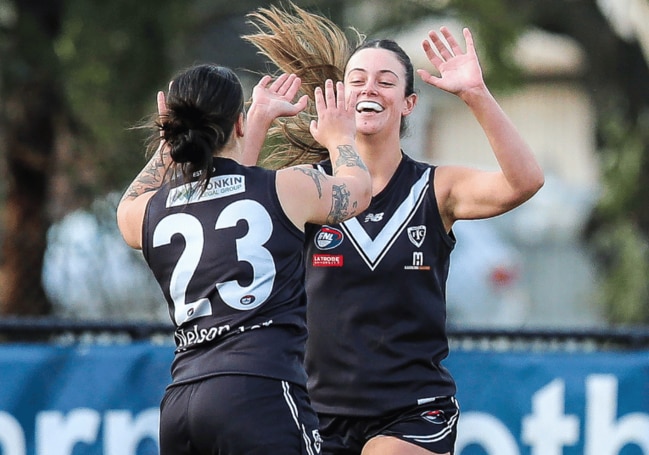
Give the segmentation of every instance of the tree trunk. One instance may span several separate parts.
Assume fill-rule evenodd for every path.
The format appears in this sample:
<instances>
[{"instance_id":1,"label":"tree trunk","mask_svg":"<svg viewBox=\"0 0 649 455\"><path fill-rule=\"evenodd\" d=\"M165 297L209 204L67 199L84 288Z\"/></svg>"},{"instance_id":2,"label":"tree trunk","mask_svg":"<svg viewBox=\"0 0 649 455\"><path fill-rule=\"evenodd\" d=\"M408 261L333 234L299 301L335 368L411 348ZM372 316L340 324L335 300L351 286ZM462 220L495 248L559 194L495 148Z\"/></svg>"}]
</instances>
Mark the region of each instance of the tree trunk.
<instances>
[{"instance_id":1,"label":"tree trunk","mask_svg":"<svg viewBox=\"0 0 649 455\"><path fill-rule=\"evenodd\" d=\"M6 205L4 211L4 226L0 275L0 315L48 315L52 309L42 286L41 274L46 244L46 236L49 225L48 206L50 179L54 168L57 119L62 109L58 86L58 66L53 44L59 32L62 12L62 2L58 0L25 0L16 3L17 21L9 36L10 47L2 63L2 101L4 149L6 160Z\"/></svg>"}]
</instances>

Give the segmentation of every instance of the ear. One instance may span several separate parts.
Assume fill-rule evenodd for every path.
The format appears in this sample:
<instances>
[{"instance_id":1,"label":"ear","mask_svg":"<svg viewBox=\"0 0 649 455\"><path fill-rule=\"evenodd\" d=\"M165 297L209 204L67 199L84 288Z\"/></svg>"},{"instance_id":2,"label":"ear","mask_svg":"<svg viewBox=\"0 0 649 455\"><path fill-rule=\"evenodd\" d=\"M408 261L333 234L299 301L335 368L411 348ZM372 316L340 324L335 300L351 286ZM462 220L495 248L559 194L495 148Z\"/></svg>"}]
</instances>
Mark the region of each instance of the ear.
<instances>
[{"instance_id":1,"label":"ear","mask_svg":"<svg viewBox=\"0 0 649 455\"><path fill-rule=\"evenodd\" d=\"M245 125L246 121L244 113L243 113L241 114L240 114L235 125L235 132L238 138L244 137L245 129Z\"/></svg>"},{"instance_id":2,"label":"ear","mask_svg":"<svg viewBox=\"0 0 649 455\"><path fill-rule=\"evenodd\" d=\"M413 93L405 98L405 102L404 107L402 111L402 116L407 116L411 114L415 107L417 103L418 97L416 93Z\"/></svg>"}]
</instances>

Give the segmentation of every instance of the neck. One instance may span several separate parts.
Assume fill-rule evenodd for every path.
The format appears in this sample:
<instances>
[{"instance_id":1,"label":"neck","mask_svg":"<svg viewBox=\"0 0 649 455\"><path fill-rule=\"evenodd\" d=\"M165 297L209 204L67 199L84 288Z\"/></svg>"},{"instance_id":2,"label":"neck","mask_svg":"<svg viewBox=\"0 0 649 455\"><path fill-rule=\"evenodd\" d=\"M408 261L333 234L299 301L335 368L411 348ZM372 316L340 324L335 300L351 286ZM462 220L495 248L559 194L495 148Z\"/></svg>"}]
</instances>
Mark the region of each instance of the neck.
<instances>
[{"instance_id":1,"label":"neck","mask_svg":"<svg viewBox=\"0 0 649 455\"><path fill-rule=\"evenodd\" d=\"M382 138L375 136L367 136L358 134L356 140L357 146L360 154L369 171L372 178L372 195L374 196L384 189L394 174L400 163L402 158L399 136L390 139Z\"/></svg>"},{"instance_id":2,"label":"neck","mask_svg":"<svg viewBox=\"0 0 649 455\"><path fill-rule=\"evenodd\" d=\"M228 158L240 163L242 158L242 153L243 153L241 141L231 139L215 156L224 158Z\"/></svg>"}]
</instances>

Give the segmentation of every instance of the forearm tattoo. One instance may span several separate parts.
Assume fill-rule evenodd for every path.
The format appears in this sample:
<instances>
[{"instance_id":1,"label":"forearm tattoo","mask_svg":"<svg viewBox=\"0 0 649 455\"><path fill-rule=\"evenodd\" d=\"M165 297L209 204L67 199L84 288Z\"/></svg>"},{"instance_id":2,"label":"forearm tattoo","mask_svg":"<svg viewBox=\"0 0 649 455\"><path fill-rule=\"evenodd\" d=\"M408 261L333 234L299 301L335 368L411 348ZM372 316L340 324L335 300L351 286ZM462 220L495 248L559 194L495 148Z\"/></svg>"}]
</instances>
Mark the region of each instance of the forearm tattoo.
<instances>
[{"instance_id":1,"label":"forearm tattoo","mask_svg":"<svg viewBox=\"0 0 649 455\"><path fill-rule=\"evenodd\" d=\"M340 167L344 166L349 167L358 167L364 170L368 170L367 169L360 157L353 147L350 145L340 145L336 147L338 148L339 156L336 161L336 167Z\"/></svg>"},{"instance_id":2,"label":"forearm tattoo","mask_svg":"<svg viewBox=\"0 0 649 455\"><path fill-rule=\"evenodd\" d=\"M158 155L149 161L149 162L136 177L126 191L121 200L132 200L145 193L159 189L163 181L165 173L165 166L162 160Z\"/></svg>"},{"instance_id":3,"label":"forearm tattoo","mask_svg":"<svg viewBox=\"0 0 649 455\"><path fill-rule=\"evenodd\" d=\"M294 169L303 173L311 177L317 189L318 193L318 198L321 199L322 197L322 181L324 181L326 177L319 171L313 168L298 167Z\"/></svg>"},{"instance_id":4,"label":"forearm tattoo","mask_svg":"<svg viewBox=\"0 0 649 455\"><path fill-rule=\"evenodd\" d=\"M357 205L357 201L352 202L350 208L350 193L347 189L345 184L341 185L333 185L332 190L332 207L327 218L327 223L332 224L336 224L341 222L348 218L356 212Z\"/></svg>"}]
</instances>

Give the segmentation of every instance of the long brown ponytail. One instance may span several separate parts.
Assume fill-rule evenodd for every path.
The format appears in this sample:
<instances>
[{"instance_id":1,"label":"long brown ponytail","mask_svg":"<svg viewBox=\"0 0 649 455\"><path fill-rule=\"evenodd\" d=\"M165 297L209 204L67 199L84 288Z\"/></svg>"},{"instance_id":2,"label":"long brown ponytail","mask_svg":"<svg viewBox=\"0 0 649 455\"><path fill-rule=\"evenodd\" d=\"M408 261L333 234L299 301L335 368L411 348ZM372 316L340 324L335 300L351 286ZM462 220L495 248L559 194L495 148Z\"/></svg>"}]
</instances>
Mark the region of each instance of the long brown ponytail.
<instances>
[{"instance_id":1,"label":"long brown ponytail","mask_svg":"<svg viewBox=\"0 0 649 455\"><path fill-rule=\"evenodd\" d=\"M334 23L325 17L310 13L289 2L289 9L282 9L275 6L260 9L248 15L249 22L257 32L243 36L244 39L256 46L260 54L264 56L282 72L295 74L302 79L301 93L309 96L309 106L298 116L278 119L269 132L269 143L274 145L263 164L272 167L282 167L295 164L316 162L327 156L327 151L311 137L309 125L315 114L313 93L317 86L323 86L326 79L337 81L343 79L345 65L354 47L363 40L362 36L356 32L357 43L351 46L344 32Z\"/></svg>"}]
</instances>

